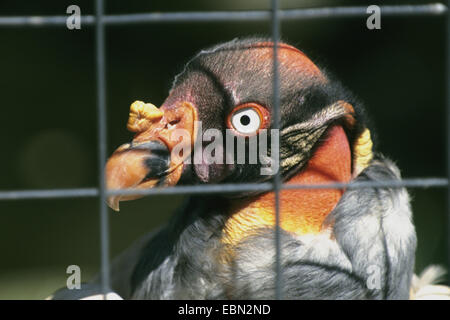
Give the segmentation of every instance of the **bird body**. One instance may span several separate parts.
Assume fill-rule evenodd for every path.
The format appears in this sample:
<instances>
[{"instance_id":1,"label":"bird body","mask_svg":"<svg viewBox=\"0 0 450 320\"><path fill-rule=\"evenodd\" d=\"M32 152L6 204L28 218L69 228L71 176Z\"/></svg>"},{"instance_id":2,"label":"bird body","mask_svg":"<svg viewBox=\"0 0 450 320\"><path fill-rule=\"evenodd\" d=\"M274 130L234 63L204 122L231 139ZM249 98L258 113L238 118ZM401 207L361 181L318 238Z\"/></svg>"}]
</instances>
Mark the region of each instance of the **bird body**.
<instances>
[{"instance_id":1,"label":"bird body","mask_svg":"<svg viewBox=\"0 0 450 320\"><path fill-rule=\"evenodd\" d=\"M187 63L183 71L176 76L168 97L160 108L141 102L134 103L131 108L128 129L136 133L133 141L118 148L108 161L106 168L107 185L109 189L130 188L142 189L186 184L254 183L271 181L276 171L264 171L271 160L276 159L281 177L286 185L361 182L401 181L400 172L394 163L373 150L371 129L366 125L364 108L351 94L316 65L302 51L281 42L278 49L280 81L280 108L279 153L273 143L277 138L269 135L263 146L268 148L267 153L258 153L258 163L249 163L251 138L263 139L264 133L273 129L273 44L268 39L252 39L231 41L202 51ZM408 299L410 295L416 246L416 237L408 194L405 188L315 189L284 189L280 192L281 272L283 298L289 299ZM275 297L275 193L244 192L229 194L191 196L163 228L142 239L114 262L112 269L112 287L122 298L141 299L271 299ZM231 161L226 146L212 143L208 129L232 135L224 144L242 137L248 150L244 162ZM197 150L213 149L214 161L195 156ZM118 210L120 201L136 198L115 196L107 201L113 209Z\"/></svg>"},{"instance_id":2,"label":"bird body","mask_svg":"<svg viewBox=\"0 0 450 320\"><path fill-rule=\"evenodd\" d=\"M413 230L412 224L408 224L410 212L408 194L403 190L370 190L347 190L327 221L333 220L333 228L323 228L320 232L298 235L282 230L282 262L284 297L291 299L331 299L408 298L413 266L415 238L407 238ZM180 211L166 228L143 248L142 254L133 274L133 298L168 299L224 299L228 298L267 299L274 298L275 279L274 264L275 259L274 234L272 226L257 226L250 235L234 243L223 240L221 231L228 221L223 211L228 206L219 199L195 197L190 199L184 210ZM366 181L374 179L398 179L395 170L390 162L380 162L364 172L356 181ZM369 289L368 284L374 268L379 276L380 287ZM155 256L152 252L161 252L162 245L166 245L167 256ZM367 215L366 205L373 205L374 211ZM390 243L386 243L386 232L396 232L389 237ZM385 198L385 202L379 202L377 196ZM176 237L172 242L168 242L172 237Z\"/></svg>"}]
</instances>

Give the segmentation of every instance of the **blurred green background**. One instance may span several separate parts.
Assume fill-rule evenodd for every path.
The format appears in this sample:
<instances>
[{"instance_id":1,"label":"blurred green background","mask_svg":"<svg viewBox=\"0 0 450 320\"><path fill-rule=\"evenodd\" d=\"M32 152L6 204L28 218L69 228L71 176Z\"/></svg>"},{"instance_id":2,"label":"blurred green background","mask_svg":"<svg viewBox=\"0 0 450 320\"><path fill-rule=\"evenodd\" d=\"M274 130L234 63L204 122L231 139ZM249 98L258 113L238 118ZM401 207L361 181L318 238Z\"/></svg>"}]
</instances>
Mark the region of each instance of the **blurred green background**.
<instances>
[{"instance_id":1,"label":"blurred green background","mask_svg":"<svg viewBox=\"0 0 450 320\"><path fill-rule=\"evenodd\" d=\"M70 31L64 27L22 28L0 27L0 128L2 147L0 162L0 190L55 188L91 187L97 185L97 140L94 29L83 25L81 30ZM365 103L378 132L379 150L397 162L405 177L442 177L446 175L445 106L445 17L382 17L382 30L369 31L363 18L298 21L282 22L283 39L305 51L312 59L332 72ZM0 299L42 299L66 284L66 266L74 264L81 266L83 281L87 281L99 268L99 230L98 199L0 201ZM190 57L204 47L237 37L270 34L270 22L221 23L146 24L108 27L106 32L108 133L108 153L133 136L125 128L130 103L138 99L160 105L166 96L173 77ZM414 218L419 239L415 271L420 271L430 263L446 263L446 189L410 189L413 201ZM123 203L119 214L111 212L111 253L114 257L141 235L166 221L183 197L164 196ZM149 12L269 9L269 0L255 0L126 1L106 0L106 12L111 14ZM66 8L73 3L79 5L83 14L94 14L93 1L4 1L0 2L0 16L29 15L65 15ZM282 8L296 8L333 5L368 5L367 1L307 0L281 0ZM434 1L382 1L383 4L429 3Z\"/></svg>"}]
</instances>

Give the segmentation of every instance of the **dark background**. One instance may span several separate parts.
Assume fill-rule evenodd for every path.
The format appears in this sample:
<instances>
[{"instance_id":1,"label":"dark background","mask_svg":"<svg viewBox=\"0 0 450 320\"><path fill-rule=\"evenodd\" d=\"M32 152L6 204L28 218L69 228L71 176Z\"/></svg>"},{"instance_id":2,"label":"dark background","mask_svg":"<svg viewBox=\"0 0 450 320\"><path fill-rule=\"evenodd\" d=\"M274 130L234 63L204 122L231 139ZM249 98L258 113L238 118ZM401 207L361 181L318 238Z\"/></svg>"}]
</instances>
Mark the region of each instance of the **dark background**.
<instances>
[{"instance_id":1,"label":"dark background","mask_svg":"<svg viewBox=\"0 0 450 320\"><path fill-rule=\"evenodd\" d=\"M69 30L61 26L37 28L0 28L0 131L1 135L0 190L90 187L97 186L97 131L95 65L95 35L93 27L83 26L81 30ZM442 177L446 175L445 164L446 145L445 136L445 17L382 17L382 29L370 31L366 27L366 18L309 20L282 22L283 39L301 49L320 65L332 72L364 102L377 129L380 151L397 162L405 177ZM65 283L67 265L78 264L82 271L82 280L87 281L99 267L99 230L98 199L84 199L0 201L0 298L43 298ZM188 59L203 47L249 35L270 35L270 22L215 23L145 24L106 27L108 138L108 154L132 136L126 129L129 106L136 99L160 105L166 96L173 77ZM416 261L416 273L431 263L446 264L446 189L410 189L419 242ZM128 246L133 240L166 220L183 197L164 196L123 203L119 214L111 212L111 250L113 257ZM269 1L212 1L208 0L172 1L134 1L106 0L106 14L151 12L269 9ZM0 16L31 15L65 15L66 7L72 4L80 5L82 14L94 14L94 1L12 1L0 1ZM378 3L363 1L316 0L312 1L281 1L282 9L334 5L366 5ZM432 1L383 1L382 4L431 3Z\"/></svg>"}]
</instances>

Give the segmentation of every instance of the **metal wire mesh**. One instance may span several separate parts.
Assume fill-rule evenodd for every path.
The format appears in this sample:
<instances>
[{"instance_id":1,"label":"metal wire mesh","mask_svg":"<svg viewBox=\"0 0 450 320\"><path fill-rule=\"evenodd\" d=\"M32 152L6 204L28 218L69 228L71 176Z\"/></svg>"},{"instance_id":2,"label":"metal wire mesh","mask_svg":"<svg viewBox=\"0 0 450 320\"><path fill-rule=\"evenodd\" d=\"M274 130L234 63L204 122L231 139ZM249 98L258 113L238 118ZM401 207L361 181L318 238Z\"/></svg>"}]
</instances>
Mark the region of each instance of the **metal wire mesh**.
<instances>
[{"instance_id":1,"label":"metal wire mesh","mask_svg":"<svg viewBox=\"0 0 450 320\"><path fill-rule=\"evenodd\" d=\"M278 172L272 182L259 183L183 186L142 190L106 190L104 170L107 154L106 138L107 134L106 117L106 93L107 89L105 71L105 41L104 30L106 25L114 25L148 23L174 23L232 21L271 21L272 37L274 44L273 66L274 76L273 81L274 129L279 128L280 121L279 100L279 80L277 54L277 43L280 37L280 21L314 19L362 17L367 15L366 7L339 7L279 10L278 0L271 0L271 11L242 11L151 13L112 15L104 15L104 0L96 0L95 15L86 15L81 17L81 24L88 26L94 26L96 35L96 70L98 126L98 161L99 175L97 188L60 189L56 190L16 190L0 192L0 201L14 200L94 197L99 198L101 253L101 284L104 297L110 289L109 232L108 210L105 199L111 195L144 195L207 194L252 191L275 191L276 225L275 229L276 267L276 299L283 299L283 282L281 269L280 218L280 207L279 194L281 190L289 189L382 188L380 187L399 188L405 187L414 188L447 188L447 202L450 198L449 178L424 178L404 179L400 181L392 181L337 183L318 185L283 185ZM447 88L446 92L447 120L447 171L450 172L450 112L450 94L448 88L450 81L450 25L448 15L448 4L435 3L424 5L410 5L380 6L383 16L447 16L446 57L447 70L446 74ZM20 16L16 17L0 17L0 27L24 27L65 26L67 16ZM448 230L450 234L450 210L448 210ZM450 235L447 240L450 249Z\"/></svg>"}]
</instances>

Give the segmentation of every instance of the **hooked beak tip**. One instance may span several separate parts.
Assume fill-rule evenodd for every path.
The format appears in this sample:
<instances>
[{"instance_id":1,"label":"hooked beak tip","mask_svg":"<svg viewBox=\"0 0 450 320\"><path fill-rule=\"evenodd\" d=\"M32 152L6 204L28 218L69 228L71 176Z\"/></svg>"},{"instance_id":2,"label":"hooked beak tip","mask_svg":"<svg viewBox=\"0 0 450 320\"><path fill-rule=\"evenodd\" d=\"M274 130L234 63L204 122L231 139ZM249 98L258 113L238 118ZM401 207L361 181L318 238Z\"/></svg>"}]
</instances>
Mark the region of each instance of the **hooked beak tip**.
<instances>
[{"instance_id":1,"label":"hooked beak tip","mask_svg":"<svg viewBox=\"0 0 450 320\"><path fill-rule=\"evenodd\" d=\"M120 208L119 204L120 200L118 196L110 196L112 197L108 197L107 201L106 201L108 206L113 210L117 212L121 211L120 210Z\"/></svg>"}]
</instances>

